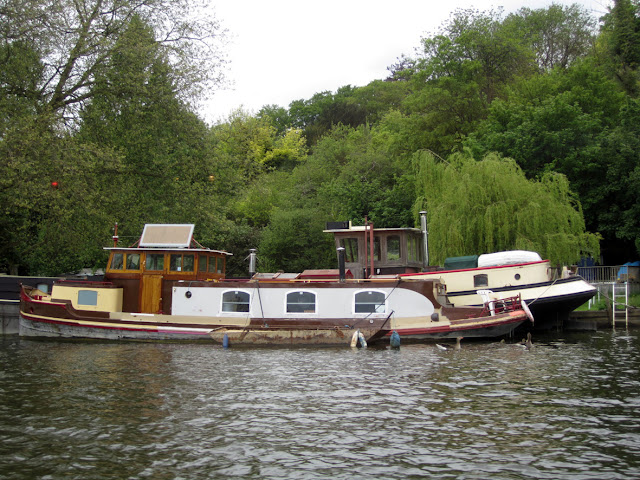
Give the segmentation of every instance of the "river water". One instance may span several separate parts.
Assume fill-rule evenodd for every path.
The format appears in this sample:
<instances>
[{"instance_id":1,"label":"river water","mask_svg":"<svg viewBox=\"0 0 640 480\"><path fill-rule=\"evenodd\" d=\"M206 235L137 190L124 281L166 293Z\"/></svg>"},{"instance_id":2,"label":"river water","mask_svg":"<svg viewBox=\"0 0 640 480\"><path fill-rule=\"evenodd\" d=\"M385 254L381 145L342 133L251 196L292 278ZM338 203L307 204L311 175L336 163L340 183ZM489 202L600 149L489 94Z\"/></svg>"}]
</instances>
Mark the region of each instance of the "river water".
<instances>
[{"instance_id":1,"label":"river water","mask_svg":"<svg viewBox=\"0 0 640 480\"><path fill-rule=\"evenodd\" d=\"M207 478L303 479L406 478L475 479L640 479L640 331L617 331L535 338L531 351L512 343L462 341L462 349L444 351L433 345L404 345L398 350L378 348L270 349L224 349L207 345L71 343L30 341L14 337L0 338L0 479L192 479Z\"/></svg>"}]
</instances>

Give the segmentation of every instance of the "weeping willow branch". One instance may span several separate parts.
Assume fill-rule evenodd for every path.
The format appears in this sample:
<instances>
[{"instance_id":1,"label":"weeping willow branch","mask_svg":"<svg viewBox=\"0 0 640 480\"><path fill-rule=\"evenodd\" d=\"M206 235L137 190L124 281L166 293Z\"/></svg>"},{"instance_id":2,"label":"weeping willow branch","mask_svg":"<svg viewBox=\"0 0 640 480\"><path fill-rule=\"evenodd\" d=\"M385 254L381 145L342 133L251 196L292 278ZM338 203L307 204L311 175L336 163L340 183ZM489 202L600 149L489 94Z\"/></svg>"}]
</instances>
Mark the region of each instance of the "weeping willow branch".
<instances>
[{"instance_id":1,"label":"weeping willow branch","mask_svg":"<svg viewBox=\"0 0 640 480\"><path fill-rule=\"evenodd\" d=\"M417 199L415 205L416 212L423 209L428 211L431 259L436 263L442 263L446 257L486 253L514 249L535 250L555 264L573 264L583 256L599 257L600 234L587 233L580 203L570 189L566 177L556 173L547 173L538 181L528 180L514 160L501 158L494 154L487 155L482 161L476 161L466 152L450 156L445 164L427 152L419 152L413 157L417 176Z\"/></svg>"}]
</instances>

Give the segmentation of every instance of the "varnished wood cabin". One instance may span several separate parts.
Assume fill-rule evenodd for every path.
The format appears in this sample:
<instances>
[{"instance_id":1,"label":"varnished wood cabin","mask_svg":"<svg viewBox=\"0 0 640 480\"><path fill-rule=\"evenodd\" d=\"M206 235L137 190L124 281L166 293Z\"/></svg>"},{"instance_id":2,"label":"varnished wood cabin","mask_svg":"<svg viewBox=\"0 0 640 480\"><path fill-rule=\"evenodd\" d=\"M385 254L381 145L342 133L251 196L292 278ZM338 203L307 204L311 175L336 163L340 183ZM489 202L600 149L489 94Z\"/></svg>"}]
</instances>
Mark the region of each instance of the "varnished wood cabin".
<instances>
[{"instance_id":1,"label":"varnished wood cabin","mask_svg":"<svg viewBox=\"0 0 640 480\"><path fill-rule=\"evenodd\" d=\"M171 307L172 288L176 282L205 281L215 281L225 278L226 258L230 253L224 251L208 249L198 244L193 238L194 225L188 224L161 225L147 224L137 245L129 248L111 247L105 249L110 251L109 259L104 279L123 289L123 303L122 308L123 312L162 313L169 314ZM117 235L113 242L117 244Z\"/></svg>"}]
</instances>

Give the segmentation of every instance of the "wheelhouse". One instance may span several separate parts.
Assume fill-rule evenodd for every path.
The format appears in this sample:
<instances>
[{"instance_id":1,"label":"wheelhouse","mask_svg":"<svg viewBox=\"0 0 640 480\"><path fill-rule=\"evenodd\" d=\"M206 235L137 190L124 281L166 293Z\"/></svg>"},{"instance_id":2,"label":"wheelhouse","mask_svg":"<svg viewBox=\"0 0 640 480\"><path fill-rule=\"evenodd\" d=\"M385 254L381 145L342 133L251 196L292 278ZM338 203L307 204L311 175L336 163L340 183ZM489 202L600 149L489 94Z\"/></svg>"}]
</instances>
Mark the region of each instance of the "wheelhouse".
<instances>
[{"instance_id":1,"label":"wheelhouse","mask_svg":"<svg viewBox=\"0 0 640 480\"><path fill-rule=\"evenodd\" d=\"M127 248L117 247L117 237L113 237L116 246L105 249L109 251L109 258L105 274L106 280L123 289L123 311L128 312L155 313L170 313L171 299L171 287L176 282L207 281L218 281L225 278L226 266L226 257L232 254L224 251L205 248L193 240L193 225L161 225L147 224L142 235L135 246Z\"/></svg>"}]
</instances>

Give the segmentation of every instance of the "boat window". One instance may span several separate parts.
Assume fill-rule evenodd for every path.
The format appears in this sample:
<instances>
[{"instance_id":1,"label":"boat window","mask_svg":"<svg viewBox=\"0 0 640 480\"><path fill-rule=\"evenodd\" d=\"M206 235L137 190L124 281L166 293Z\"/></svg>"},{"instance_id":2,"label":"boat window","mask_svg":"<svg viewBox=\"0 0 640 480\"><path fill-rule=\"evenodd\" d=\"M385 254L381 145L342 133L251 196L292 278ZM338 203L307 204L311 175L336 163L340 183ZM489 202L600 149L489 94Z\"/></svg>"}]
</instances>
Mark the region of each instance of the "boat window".
<instances>
[{"instance_id":1,"label":"boat window","mask_svg":"<svg viewBox=\"0 0 640 480\"><path fill-rule=\"evenodd\" d=\"M408 238L409 243L408 248L409 261L418 262L422 261L421 254L421 248L420 250L421 243L420 238L414 235L410 235Z\"/></svg>"},{"instance_id":2,"label":"boat window","mask_svg":"<svg viewBox=\"0 0 640 480\"><path fill-rule=\"evenodd\" d=\"M140 266L140 254L131 254L131 253L126 255L126 269L129 270L139 270Z\"/></svg>"},{"instance_id":3,"label":"boat window","mask_svg":"<svg viewBox=\"0 0 640 480\"><path fill-rule=\"evenodd\" d=\"M163 271L164 267L164 254L151 254L147 253L146 256L145 269L148 271Z\"/></svg>"},{"instance_id":4,"label":"boat window","mask_svg":"<svg viewBox=\"0 0 640 480\"><path fill-rule=\"evenodd\" d=\"M408 243L408 261L415 261L414 236L409 235L407 239Z\"/></svg>"},{"instance_id":5,"label":"boat window","mask_svg":"<svg viewBox=\"0 0 640 480\"><path fill-rule=\"evenodd\" d=\"M194 272L195 262L195 256L192 254L188 255L184 255L183 258L183 271L188 272Z\"/></svg>"},{"instance_id":6,"label":"boat window","mask_svg":"<svg viewBox=\"0 0 640 480\"><path fill-rule=\"evenodd\" d=\"M207 270L207 261L208 257L204 255L199 255L198 258L198 272L206 272Z\"/></svg>"},{"instance_id":7,"label":"boat window","mask_svg":"<svg viewBox=\"0 0 640 480\"><path fill-rule=\"evenodd\" d=\"M400 237L396 235L388 236L387 243L387 261L399 260L401 256L400 251Z\"/></svg>"},{"instance_id":8,"label":"boat window","mask_svg":"<svg viewBox=\"0 0 640 480\"><path fill-rule=\"evenodd\" d=\"M216 262L217 258L215 257L209 257L208 272L211 273L216 273Z\"/></svg>"},{"instance_id":9,"label":"boat window","mask_svg":"<svg viewBox=\"0 0 640 480\"><path fill-rule=\"evenodd\" d=\"M486 274L476 274L478 275L474 275L474 287L484 287L488 286L488 275Z\"/></svg>"},{"instance_id":10,"label":"boat window","mask_svg":"<svg viewBox=\"0 0 640 480\"><path fill-rule=\"evenodd\" d=\"M315 313L316 309L316 297L315 293L302 291L297 291L287 293L287 313Z\"/></svg>"},{"instance_id":11,"label":"boat window","mask_svg":"<svg viewBox=\"0 0 640 480\"><path fill-rule=\"evenodd\" d=\"M225 262L224 258L218 258L217 261L217 273L222 274L223 272L224 267L225 263L223 262Z\"/></svg>"},{"instance_id":12,"label":"boat window","mask_svg":"<svg viewBox=\"0 0 640 480\"><path fill-rule=\"evenodd\" d=\"M193 254L187 255L175 254L171 254L170 261L170 271L175 272L193 272L194 270L195 259Z\"/></svg>"},{"instance_id":13,"label":"boat window","mask_svg":"<svg viewBox=\"0 0 640 480\"><path fill-rule=\"evenodd\" d=\"M381 248L380 245L380 239L378 236L374 236L374 261L380 261ZM369 263L371 259L370 250L367 253L367 257Z\"/></svg>"},{"instance_id":14,"label":"boat window","mask_svg":"<svg viewBox=\"0 0 640 480\"><path fill-rule=\"evenodd\" d=\"M363 291L355 294L355 313L385 313L386 308L385 302L386 296L383 292L373 291Z\"/></svg>"},{"instance_id":15,"label":"boat window","mask_svg":"<svg viewBox=\"0 0 640 480\"><path fill-rule=\"evenodd\" d=\"M78 305L87 305L96 306L97 304L98 292L93 290L79 290L78 293Z\"/></svg>"},{"instance_id":16,"label":"boat window","mask_svg":"<svg viewBox=\"0 0 640 480\"><path fill-rule=\"evenodd\" d=\"M110 267L113 270L122 270L123 268L123 254L121 253L115 253L113 255Z\"/></svg>"},{"instance_id":17,"label":"boat window","mask_svg":"<svg viewBox=\"0 0 640 480\"><path fill-rule=\"evenodd\" d=\"M250 298L250 294L246 292L242 291L228 291L223 293L222 302L222 312L249 312Z\"/></svg>"},{"instance_id":18,"label":"boat window","mask_svg":"<svg viewBox=\"0 0 640 480\"><path fill-rule=\"evenodd\" d=\"M358 238L344 238L340 240L340 246L345 248L345 261L352 263L358 261Z\"/></svg>"},{"instance_id":19,"label":"boat window","mask_svg":"<svg viewBox=\"0 0 640 480\"><path fill-rule=\"evenodd\" d=\"M182 255L178 254L171 254L170 259L170 271L182 271Z\"/></svg>"}]
</instances>

